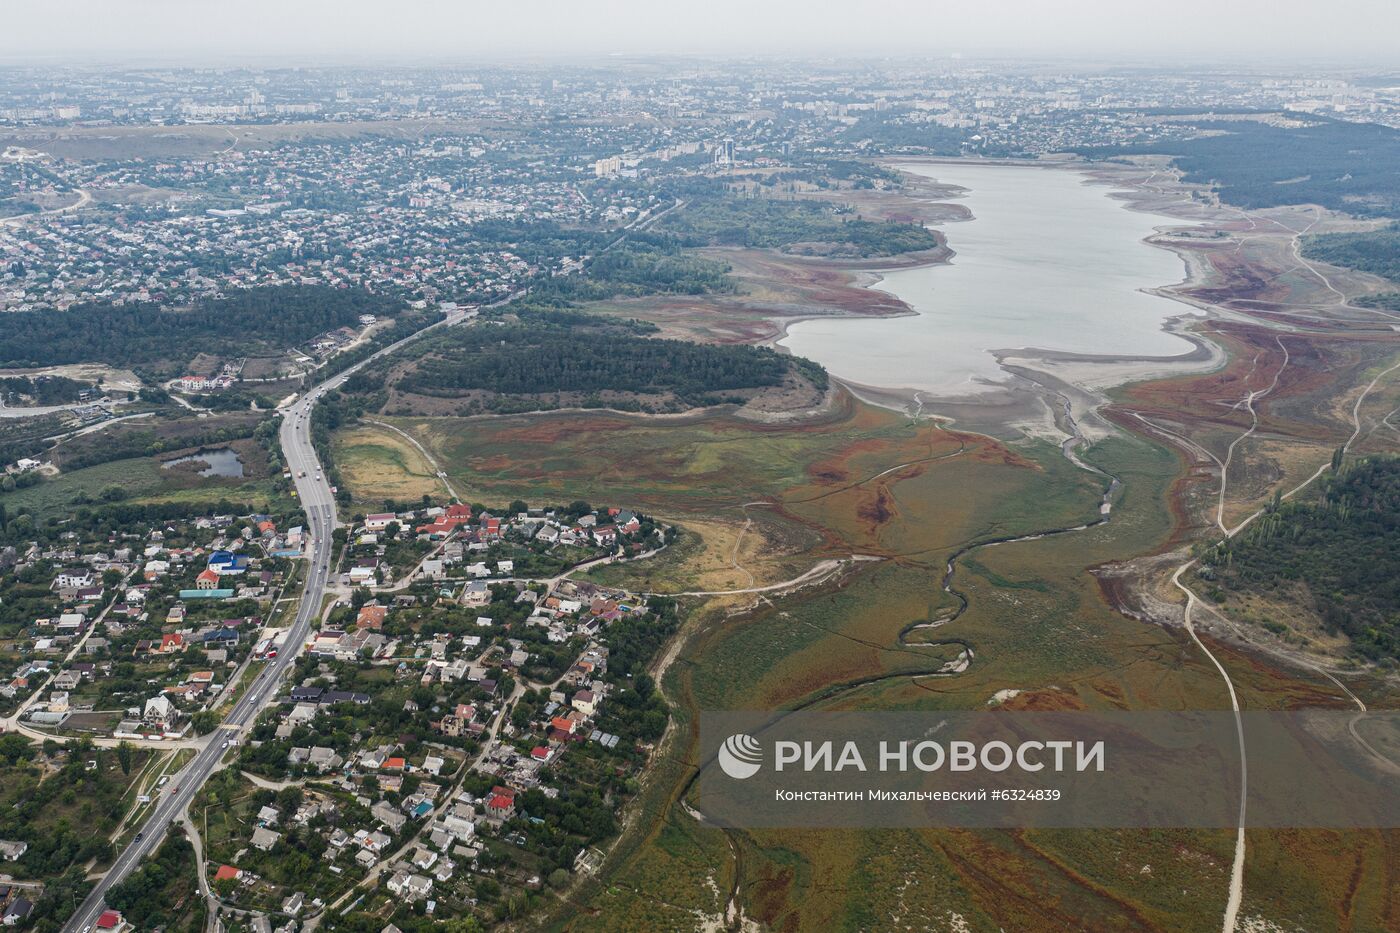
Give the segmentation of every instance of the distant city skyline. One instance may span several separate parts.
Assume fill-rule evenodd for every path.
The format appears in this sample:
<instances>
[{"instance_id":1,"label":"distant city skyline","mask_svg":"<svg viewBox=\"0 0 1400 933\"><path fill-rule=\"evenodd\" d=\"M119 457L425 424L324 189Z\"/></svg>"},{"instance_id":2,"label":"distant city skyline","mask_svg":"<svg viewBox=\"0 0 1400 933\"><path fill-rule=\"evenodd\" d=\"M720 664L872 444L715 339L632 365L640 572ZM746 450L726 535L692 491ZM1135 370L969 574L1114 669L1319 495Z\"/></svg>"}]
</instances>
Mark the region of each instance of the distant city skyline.
<instances>
[{"instance_id":1,"label":"distant city skyline","mask_svg":"<svg viewBox=\"0 0 1400 933\"><path fill-rule=\"evenodd\" d=\"M1075 58L1120 63L1146 57L1246 65L1297 63L1400 67L1394 36L1400 34L1400 5L1380 0L1338 0L1327 7L1327 29L1317 28L1316 7L1297 0L1181 0L1170 5L1084 0L1053 4L1023 0L997 0L970 8L903 0L865 0L859 4L809 3L798 0L711 0L705 3L655 5L638 0L597 0L588 4L549 0L523 5L406 0L390 4L363 0L246 0L237 4L196 0L31 0L6 7L0 50L10 62L65 61L289 64L350 61L405 62L598 57L612 55L965 55L971 57Z\"/></svg>"}]
</instances>

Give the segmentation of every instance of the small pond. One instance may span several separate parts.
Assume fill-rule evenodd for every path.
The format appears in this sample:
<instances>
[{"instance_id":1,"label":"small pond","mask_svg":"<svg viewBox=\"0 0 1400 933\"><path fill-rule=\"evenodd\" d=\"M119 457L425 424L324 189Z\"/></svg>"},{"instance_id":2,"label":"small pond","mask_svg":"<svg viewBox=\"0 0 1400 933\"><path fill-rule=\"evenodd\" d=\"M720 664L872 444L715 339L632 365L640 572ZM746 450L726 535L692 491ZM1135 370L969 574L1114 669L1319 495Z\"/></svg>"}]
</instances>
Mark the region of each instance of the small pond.
<instances>
[{"instance_id":1,"label":"small pond","mask_svg":"<svg viewBox=\"0 0 1400 933\"><path fill-rule=\"evenodd\" d=\"M183 463L199 461L208 465L197 474L203 477L215 476L219 477L240 478L244 476L244 468L236 452L231 449L223 449L204 451L165 462L161 466L167 469Z\"/></svg>"}]
</instances>

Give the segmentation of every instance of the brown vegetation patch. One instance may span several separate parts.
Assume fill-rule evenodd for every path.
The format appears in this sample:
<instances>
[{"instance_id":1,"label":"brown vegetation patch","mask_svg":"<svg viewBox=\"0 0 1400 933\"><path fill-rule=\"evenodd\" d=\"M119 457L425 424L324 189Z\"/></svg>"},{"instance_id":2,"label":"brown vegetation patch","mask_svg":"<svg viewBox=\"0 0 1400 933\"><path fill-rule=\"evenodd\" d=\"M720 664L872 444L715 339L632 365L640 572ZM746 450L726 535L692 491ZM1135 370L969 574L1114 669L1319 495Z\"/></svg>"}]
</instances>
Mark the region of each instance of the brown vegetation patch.
<instances>
[{"instance_id":1,"label":"brown vegetation patch","mask_svg":"<svg viewBox=\"0 0 1400 933\"><path fill-rule=\"evenodd\" d=\"M890 521L896 515L894 504L886 485L882 483L878 485L873 496L867 498L857 507L857 515L871 525L877 527Z\"/></svg>"}]
</instances>

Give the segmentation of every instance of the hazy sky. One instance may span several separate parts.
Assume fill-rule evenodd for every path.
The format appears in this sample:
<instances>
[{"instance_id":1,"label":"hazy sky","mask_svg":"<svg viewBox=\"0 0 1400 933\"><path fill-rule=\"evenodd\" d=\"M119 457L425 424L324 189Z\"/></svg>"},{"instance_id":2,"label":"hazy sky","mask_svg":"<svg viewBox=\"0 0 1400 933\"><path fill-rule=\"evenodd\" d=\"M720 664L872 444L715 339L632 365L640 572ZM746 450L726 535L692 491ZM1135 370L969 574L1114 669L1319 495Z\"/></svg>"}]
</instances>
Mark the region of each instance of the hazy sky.
<instances>
[{"instance_id":1,"label":"hazy sky","mask_svg":"<svg viewBox=\"0 0 1400 933\"><path fill-rule=\"evenodd\" d=\"M98 61L164 59L217 62L263 58L289 62L355 58L459 60L600 55L608 53L794 54L949 53L1124 59L1171 56L1227 62L1237 58L1358 60L1400 67L1400 0L1062 0L845 0L394 0L5 0L0 7L0 62L39 58Z\"/></svg>"}]
</instances>

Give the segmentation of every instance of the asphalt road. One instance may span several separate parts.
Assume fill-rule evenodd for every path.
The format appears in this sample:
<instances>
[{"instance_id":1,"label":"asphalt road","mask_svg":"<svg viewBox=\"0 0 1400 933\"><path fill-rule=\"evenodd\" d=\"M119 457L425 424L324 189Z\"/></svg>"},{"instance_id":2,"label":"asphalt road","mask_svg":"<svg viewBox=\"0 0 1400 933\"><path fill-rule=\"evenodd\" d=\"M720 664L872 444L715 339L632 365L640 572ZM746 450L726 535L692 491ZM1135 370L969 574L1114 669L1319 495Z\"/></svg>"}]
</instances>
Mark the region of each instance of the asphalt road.
<instances>
[{"instance_id":1,"label":"asphalt road","mask_svg":"<svg viewBox=\"0 0 1400 933\"><path fill-rule=\"evenodd\" d=\"M191 762L168 781L168 788L139 833L141 838L126 847L65 926L65 930L79 933L93 927L105 906L106 890L126 879L147 855L157 848L173 822L178 820L226 752L225 743L237 737L278 694L280 683L305 644L327 588L336 519L335 499L328 481L324 476L310 435L311 411L324 392L337 387L362 366L422 335L428 329L459 323L466 315L458 313L388 347L312 389L282 410L283 418L279 438L286 466L290 470L306 515L310 565L296 618L285 639L277 658L267 664Z\"/></svg>"},{"instance_id":2,"label":"asphalt road","mask_svg":"<svg viewBox=\"0 0 1400 933\"><path fill-rule=\"evenodd\" d=\"M141 838L127 846L63 928L68 933L88 933L104 909L106 891L126 878L160 844L173 822L177 822L206 780L217 768L227 741L237 738L278 693L279 685L303 648L328 586L334 530L337 524L335 501L311 439L311 412L325 391L337 388L363 366L438 328L457 325L468 318L466 312L456 312L377 352L318 385L284 408L279 440L286 466L290 470L307 518L310 569L296 619L284 640L278 657L267 665L189 764L169 780L169 787L138 834ZM625 239L628 231L643 229L684 204L680 200L654 214L639 216L597 252L608 252ZM485 307L501 306L526 293L522 290Z\"/></svg>"}]
</instances>

